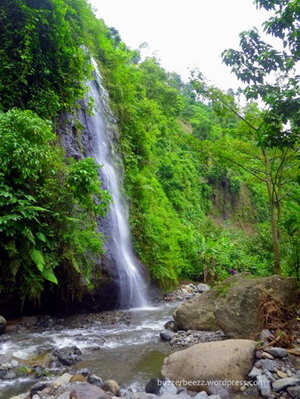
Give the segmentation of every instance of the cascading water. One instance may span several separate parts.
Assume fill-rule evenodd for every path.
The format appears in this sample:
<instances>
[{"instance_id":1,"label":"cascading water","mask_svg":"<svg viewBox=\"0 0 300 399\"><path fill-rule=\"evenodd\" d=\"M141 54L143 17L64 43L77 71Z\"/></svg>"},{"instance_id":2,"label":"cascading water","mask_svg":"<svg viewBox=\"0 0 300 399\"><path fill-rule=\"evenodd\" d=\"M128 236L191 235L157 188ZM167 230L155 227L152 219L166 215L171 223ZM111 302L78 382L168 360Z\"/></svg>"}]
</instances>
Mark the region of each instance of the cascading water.
<instances>
[{"instance_id":1,"label":"cascading water","mask_svg":"<svg viewBox=\"0 0 300 399\"><path fill-rule=\"evenodd\" d=\"M108 103L108 95L101 83L101 77L96 62L92 59L92 64L94 68L94 80L87 83L89 91L86 100L93 99L94 112L93 115L86 115L84 123L94 141L93 148L91 156L94 157L98 164L102 165L101 174L102 186L110 193L112 200L109 211L103 223L105 225L106 239L105 251L109 252L110 262L112 262L117 271L118 277L120 307L124 308L141 307L146 307L148 301L147 286L141 272L141 268L132 248L128 216L127 204L121 194L121 183L120 172L117 171L116 161L118 160L113 148L113 130L108 127L108 121L113 119Z\"/></svg>"}]
</instances>

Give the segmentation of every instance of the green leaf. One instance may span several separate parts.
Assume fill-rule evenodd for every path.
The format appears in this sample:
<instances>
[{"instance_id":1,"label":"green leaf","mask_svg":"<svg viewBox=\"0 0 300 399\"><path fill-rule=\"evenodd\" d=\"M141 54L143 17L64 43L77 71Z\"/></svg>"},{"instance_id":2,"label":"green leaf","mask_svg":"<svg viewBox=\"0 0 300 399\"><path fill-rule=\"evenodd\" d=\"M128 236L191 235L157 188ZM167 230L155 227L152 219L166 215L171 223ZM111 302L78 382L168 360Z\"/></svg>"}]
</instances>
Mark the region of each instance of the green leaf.
<instances>
[{"instance_id":1,"label":"green leaf","mask_svg":"<svg viewBox=\"0 0 300 399\"><path fill-rule=\"evenodd\" d=\"M42 272L43 277L47 280L55 284L58 284L58 281L55 275L51 269L47 269Z\"/></svg>"},{"instance_id":2,"label":"green leaf","mask_svg":"<svg viewBox=\"0 0 300 399\"><path fill-rule=\"evenodd\" d=\"M44 234L40 232L41 233L37 233L37 236L39 240L45 243L47 243L47 239L45 235Z\"/></svg>"},{"instance_id":3,"label":"green leaf","mask_svg":"<svg viewBox=\"0 0 300 399\"><path fill-rule=\"evenodd\" d=\"M45 262L43 254L41 251L35 248L31 250L30 255L32 259L41 273L43 274L44 269L45 265Z\"/></svg>"}]
</instances>

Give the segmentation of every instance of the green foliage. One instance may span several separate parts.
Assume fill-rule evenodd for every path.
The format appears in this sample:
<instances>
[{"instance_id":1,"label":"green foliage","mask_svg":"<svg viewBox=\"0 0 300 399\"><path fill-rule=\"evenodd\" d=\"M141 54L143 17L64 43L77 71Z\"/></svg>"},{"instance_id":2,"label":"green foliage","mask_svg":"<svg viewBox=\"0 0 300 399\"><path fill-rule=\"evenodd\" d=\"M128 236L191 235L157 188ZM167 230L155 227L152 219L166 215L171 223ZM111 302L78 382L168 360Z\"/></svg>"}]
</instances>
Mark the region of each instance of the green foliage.
<instances>
[{"instance_id":1,"label":"green foliage","mask_svg":"<svg viewBox=\"0 0 300 399\"><path fill-rule=\"evenodd\" d=\"M27 299L38 301L46 283L62 284L65 268L73 269L77 275L82 275L90 285L90 274L93 266L92 257L102 253L101 238L95 230L95 216L103 214L108 202L108 195L100 190L97 172L97 166L93 160L73 161L68 166L64 161L63 152L53 144L54 136L49 122L44 121L32 112L14 109L8 112L0 114L0 136L2 144L0 150L0 225L1 281L11 282L2 291L8 290L17 283L20 297L23 302Z\"/></svg>"},{"instance_id":2,"label":"green foliage","mask_svg":"<svg viewBox=\"0 0 300 399\"><path fill-rule=\"evenodd\" d=\"M84 43L84 32L80 29L81 21L88 15L92 13L88 4L83 0L70 1L58 0L47 0L40 2L33 0L3 0L0 6L0 40L2 44L0 51L0 94L2 111L6 111L13 107L32 109L41 116L48 118L54 116L60 111L68 109L75 105L75 101L84 94L84 79L90 74L90 68L86 53L81 47Z\"/></svg>"},{"instance_id":3,"label":"green foliage","mask_svg":"<svg viewBox=\"0 0 300 399\"><path fill-rule=\"evenodd\" d=\"M267 221L271 216L266 185L263 181L268 176L273 178L273 205L282 211L277 221L282 237L282 268L284 273L299 276L299 226L298 213L299 181L294 149L299 143L299 76L291 73L299 58L299 33L296 29L299 3L256 0L258 6L275 11L275 16L265 23L266 32L282 39L286 51L276 51L261 39L255 30L241 34L242 51L229 50L223 54L224 60L243 81L249 82L244 94L251 99L261 97L269 107L269 112L261 112L253 102L241 111L232 92L226 93L206 85L199 73L195 73L191 82L185 85L178 74L166 72L155 58L147 58L142 63L139 51L129 49L123 42L117 30L106 26L103 21L96 19L87 0L3 0L0 6L0 98L0 266L0 286L3 296L12 285L18 287L18 296L38 301L44 289L53 290L58 286L64 299L80 294L81 278L91 287L94 261L102 253L102 238L96 230L96 216L104 214L110 196L99 188L97 165L91 158L80 161L66 160L48 119L54 119L61 113L72 109L85 92L85 80L90 77L89 52L97 59L118 125L120 149L125 163L125 188L130 202L130 221L133 232L135 251L150 271L152 278L166 290L177 284L180 278L214 281L226 277L229 269L264 275L271 272L272 241L270 225ZM276 70L280 77L274 84L266 85L266 78ZM264 156L264 150L270 160L267 171ZM200 101L209 92L210 103ZM65 293L62 282L67 282Z\"/></svg>"}]
</instances>

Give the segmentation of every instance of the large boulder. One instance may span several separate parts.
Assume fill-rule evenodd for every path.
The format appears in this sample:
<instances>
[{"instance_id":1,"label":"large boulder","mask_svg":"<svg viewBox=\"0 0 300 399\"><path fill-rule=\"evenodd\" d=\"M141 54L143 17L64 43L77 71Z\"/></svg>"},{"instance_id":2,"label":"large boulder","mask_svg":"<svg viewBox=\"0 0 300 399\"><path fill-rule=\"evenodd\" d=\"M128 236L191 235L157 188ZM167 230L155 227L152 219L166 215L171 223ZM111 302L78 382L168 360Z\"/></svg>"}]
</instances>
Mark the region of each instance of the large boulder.
<instances>
[{"instance_id":1,"label":"large boulder","mask_svg":"<svg viewBox=\"0 0 300 399\"><path fill-rule=\"evenodd\" d=\"M213 290L209 290L185 302L175 311L174 316L175 323L174 328L175 331L180 329L193 330L198 330L215 331L219 329L216 319L215 314L215 294Z\"/></svg>"},{"instance_id":2,"label":"large boulder","mask_svg":"<svg viewBox=\"0 0 300 399\"><path fill-rule=\"evenodd\" d=\"M6 326L7 323L5 318L2 316L0 316L0 334L3 334L5 332Z\"/></svg>"},{"instance_id":3,"label":"large boulder","mask_svg":"<svg viewBox=\"0 0 300 399\"><path fill-rule=\"evenodd\" d=\"M193 330L215 330L222 329L229 338L238 338L257 339L259 332L263 329L264 325L263 319L259 313L260 304L263 296L268 295L268 301L270 298L286 307L296 303L299 296L296 279L278 276L264 277L254 277L250 275L241 274L227 279L212 289L182 304L174 313L175 329Z\"/></svg>"},{"instance_id":4,"label":"large boulder","mask_svg":"<svg viewBox=\"0 0 300 399\"><path fill-rule=\"evenodd\" d=\"M180 386L186 386L189 390L198 391L206 391L210 393L214 393L219 392L231 382L237 382L237 385L243 381L251 369L253 364L256 342L251 340L234 340L200 343L181 351L175 352L165 359L161 373L163 376L167 377ZM241 385L237 386L239 390Z\"/></svg>"}]
</instances>

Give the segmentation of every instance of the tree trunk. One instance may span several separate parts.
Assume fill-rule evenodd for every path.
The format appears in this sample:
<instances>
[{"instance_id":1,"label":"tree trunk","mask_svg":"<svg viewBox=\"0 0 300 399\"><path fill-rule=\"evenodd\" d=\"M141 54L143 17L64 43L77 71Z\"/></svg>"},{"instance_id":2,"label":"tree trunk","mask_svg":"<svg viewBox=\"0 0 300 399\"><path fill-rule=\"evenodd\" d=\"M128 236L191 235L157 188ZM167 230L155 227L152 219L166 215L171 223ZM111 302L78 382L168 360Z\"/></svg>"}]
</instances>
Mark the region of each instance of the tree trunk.
<instances>
[{"instance_id":1,"label":"tree trunk","mask_svg":"<svg viewBox=\"0 0 300 399\"><path fill-rule=\"evenodd\" d=\"M276 214L276 206L272 188L272 185L269 179L268 177L266 182L268 191L269 202L270 212L270 219L272 234L273 244L274 264L273 273L276 274L280 275L281 273L280 262L280 238L279 231Z\"/></svg>"}]
</instances>

